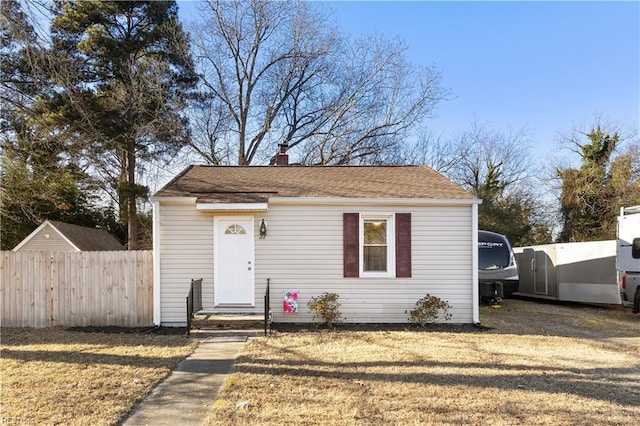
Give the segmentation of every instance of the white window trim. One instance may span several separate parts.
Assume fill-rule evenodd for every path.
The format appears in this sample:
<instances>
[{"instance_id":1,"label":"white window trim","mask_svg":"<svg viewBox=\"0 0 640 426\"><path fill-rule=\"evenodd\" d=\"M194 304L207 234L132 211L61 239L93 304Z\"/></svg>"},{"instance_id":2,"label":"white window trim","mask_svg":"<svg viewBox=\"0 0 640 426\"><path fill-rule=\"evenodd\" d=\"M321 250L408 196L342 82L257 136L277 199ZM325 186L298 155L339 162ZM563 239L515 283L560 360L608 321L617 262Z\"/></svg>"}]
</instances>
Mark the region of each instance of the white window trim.
<instances>
[{"instance_id":1,"label":"white window trim","mask_svg":"<svg viewBox=\"0 0 640 426\"><path fill-rule=\"evenodd\" d=\"M396 272L396 268L395 261L396 257L395 240L395 213L360 213L359 218L359 270L361 278L387 278L391 277L395 278ZM387 271L383 272L376 272L364 271L364 220L387 220Z\"/></svg>"}]
</instances>

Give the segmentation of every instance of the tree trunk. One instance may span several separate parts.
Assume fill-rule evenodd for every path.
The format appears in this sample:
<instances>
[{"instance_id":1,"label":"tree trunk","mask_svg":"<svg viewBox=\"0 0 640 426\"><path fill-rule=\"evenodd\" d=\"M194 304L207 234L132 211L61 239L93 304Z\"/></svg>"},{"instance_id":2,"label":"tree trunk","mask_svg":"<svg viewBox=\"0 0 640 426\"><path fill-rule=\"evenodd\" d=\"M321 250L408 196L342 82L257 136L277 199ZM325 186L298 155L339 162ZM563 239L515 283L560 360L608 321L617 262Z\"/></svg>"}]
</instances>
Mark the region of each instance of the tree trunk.
<instances>
[{"instance_id":1,"label":"tree trunk","mask_svg":"<svg viewBox=\"0 0 640 426\"><path fill-rule=\"evenodd\" d=\"M135 166L136 162L135 151L135 141L132 140L127 142L127 160L126 164L127 180L127 187L128 191L126 196L127 200L128 241L128 250L138 250L138 224L136 199L137 193L136 189Z\"/></svg>"}]
</instances>

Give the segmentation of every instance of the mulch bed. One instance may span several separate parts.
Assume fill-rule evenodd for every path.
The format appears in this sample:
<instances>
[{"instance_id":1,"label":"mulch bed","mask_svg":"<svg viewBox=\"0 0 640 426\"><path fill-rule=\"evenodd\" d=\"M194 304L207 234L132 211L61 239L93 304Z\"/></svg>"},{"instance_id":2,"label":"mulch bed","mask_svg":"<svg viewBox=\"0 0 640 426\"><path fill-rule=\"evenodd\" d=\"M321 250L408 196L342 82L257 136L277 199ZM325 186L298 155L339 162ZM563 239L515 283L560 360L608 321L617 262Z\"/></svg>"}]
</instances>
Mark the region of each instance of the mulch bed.
<instances>
[{"instance_id":1,"label":"mulch bed","mask_svg":"<svg viewBox=\"0 0 640 426\"><path fill-rule=\"evenodd\" d=\"M451 324L447 323L439 324L428 324L424 327L420 327L416 325L404 323L342 323L329 326L325 324L315 323L274 323L272 327L272 331L291 333L297 333L315 331L347 332L358 331L400 331L423 332L441 332L464 333L476 333L490 329L481 325L471 324Z\"/></svg>"}]
</instances>

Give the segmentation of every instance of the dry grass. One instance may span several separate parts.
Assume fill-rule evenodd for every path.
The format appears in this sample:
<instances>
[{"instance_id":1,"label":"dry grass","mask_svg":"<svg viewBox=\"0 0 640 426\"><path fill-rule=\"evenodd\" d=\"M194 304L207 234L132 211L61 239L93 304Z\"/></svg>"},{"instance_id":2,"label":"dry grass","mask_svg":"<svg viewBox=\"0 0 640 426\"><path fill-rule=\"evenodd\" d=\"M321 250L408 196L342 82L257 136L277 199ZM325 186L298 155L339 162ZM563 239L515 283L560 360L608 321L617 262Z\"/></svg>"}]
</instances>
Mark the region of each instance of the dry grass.
<instances>
[{"instance_id":1,"label":"dry grass","mask_svg":"<svg viewBox=\"0 0 640 426\"><path fill-rule=\"evenodd\" d=\"M640 316L633 316L628 309L603 308L581 305L562 306L507 299L499 309L481 308L481 321L489 330L482 331L466 327L436 328L426 332L406 331L355 331L282 333L252 341L237 361L235 373L230 376L208 419L208 425L297 423L307 425L430 424L635 424L640 412ZM79 333L56 329L3 329L0 366L2 424L116 424L181 360L192 351L196 342L180 335Z\"/></svg>"},{"instance_id":2,"label":"dry grass","mask_svg":"<svg viewBox=\"0 0 640 426\"><path fill-rule=\"evenodd\" d=\"M88 333L66 331L62 328L46 329L6 329L2 329L0 370L1 388L0 395L2 424L39 424L98 425L115 424L185 357L193 351L196 342L183 335L127 334Z\"/></svg>"},{"instance_id":3,"label":"dry grass","mask_svg":"<svg viewBox=\"0 0 640 426\"><path fill-rule=\"evenodd\" d=\"M228 379L207 421L207 425L252 424L358 425L377 424L409 425L420 424L636 424L640 414L640 319L628 311L579 306L558 306L507 299L500 309L482 308L481 321L492 329L484 331L463 327L458 330L436 329L426 332L404 331L353 331L283 333L251 342L237 361L235 373Z\"/></svg>"}]
</instances>

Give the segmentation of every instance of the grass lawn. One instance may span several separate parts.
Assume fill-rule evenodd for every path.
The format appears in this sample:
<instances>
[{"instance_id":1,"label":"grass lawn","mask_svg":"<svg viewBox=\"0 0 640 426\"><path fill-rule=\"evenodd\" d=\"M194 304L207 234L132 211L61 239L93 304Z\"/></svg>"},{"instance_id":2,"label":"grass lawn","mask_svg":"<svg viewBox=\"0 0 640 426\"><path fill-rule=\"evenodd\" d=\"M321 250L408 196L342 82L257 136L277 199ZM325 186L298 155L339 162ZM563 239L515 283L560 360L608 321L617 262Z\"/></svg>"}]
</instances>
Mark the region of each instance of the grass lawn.
<instances>
[{"instance_id":1,"label":"grass lawn","mask_svg":"<svg viewBox=\"0 0 640 426\"><path fill-rule=\"evenodd\" d=\"M636 424L640 414L640 316L623 309L545 304L507 299L499 309L482 307L480 317L485 331L466 326L437 327L424 331L312 331L281 333L251 341L237 360L235 371L228 379L207 420L208 425L263 425L302 424L306 425L431 424ZM0 369L0 415L3 424L46 424L97 425L116 424L180 361L191 352L197 342L182 335L88 333L54 329L2 329Z\"/></svg>"},{"instance_id":2,"label":"grass lawn","mask_svg":"<svg viewBox=\"0 0 640 426\"><path fill-rule=\"evenodd\" d=\"M489 329L484 331L462 326L459 331L437 328L426 332L404 331L355 331L282 333L252 341L237 361L235 373L229 377L207 420L207 425L279 425L283 424L332 425L388 424L399 425L430 424L636 424L640 416L640 332L640 318L625 310L578 306L562 306L507 299L500 309L482 307L481 320Z\"/></svg>"},{"instance_id":3,"label":"grass lawn","mask_svg":"<svg viewBox=\"0 0 640 426\"><path fill-rule=\"evenodd\" d=\"M123 334L72 332L61 328L45 329L14 329L2 328L1 333L0 387L1 419L2 424L33 424L100 425L115 424L187 355L191 353L196 342L183 335L163 335L136 333Z\"/></svg>"}]
</instances>

